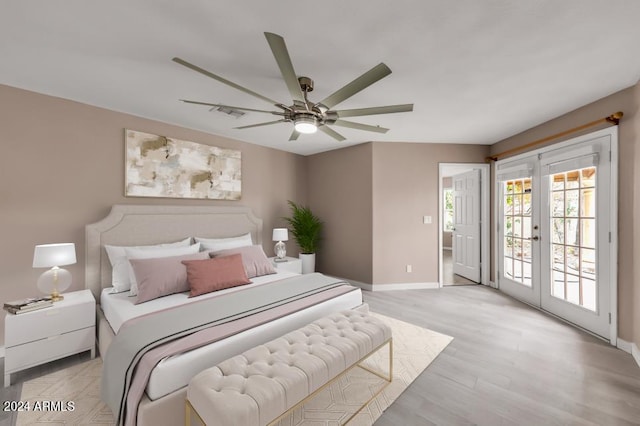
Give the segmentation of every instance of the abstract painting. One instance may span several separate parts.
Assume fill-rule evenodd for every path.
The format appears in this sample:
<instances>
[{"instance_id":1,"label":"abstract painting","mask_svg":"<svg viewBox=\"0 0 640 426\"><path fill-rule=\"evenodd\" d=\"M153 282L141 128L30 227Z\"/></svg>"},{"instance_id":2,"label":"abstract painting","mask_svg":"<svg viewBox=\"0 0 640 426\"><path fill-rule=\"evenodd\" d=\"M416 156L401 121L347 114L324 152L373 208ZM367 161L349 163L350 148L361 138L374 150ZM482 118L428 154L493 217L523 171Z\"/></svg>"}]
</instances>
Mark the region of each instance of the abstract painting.
<instances>
[{"instance_id":1,"label":"abstract painting","mask_svg":"<svg viewBox=\"0 0 640 426\"><path fill-rule=\"evenodd\" d=\"M239 200L241 196L241 151L221 148L183 140L125 129L126 148L125 181L125 196L233 200Z\"/></svg>"}]
</instances>

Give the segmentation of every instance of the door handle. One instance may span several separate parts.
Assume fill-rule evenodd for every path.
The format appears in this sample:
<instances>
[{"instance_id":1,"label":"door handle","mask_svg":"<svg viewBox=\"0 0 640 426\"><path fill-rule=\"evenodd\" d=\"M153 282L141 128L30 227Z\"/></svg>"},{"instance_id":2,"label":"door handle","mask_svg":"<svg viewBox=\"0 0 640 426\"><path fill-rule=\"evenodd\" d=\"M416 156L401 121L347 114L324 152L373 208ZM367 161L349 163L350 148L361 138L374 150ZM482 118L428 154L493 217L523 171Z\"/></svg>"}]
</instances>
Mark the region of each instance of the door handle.
<instances>
[{"instance_id":1,"label":"door handle","mask_svg":"<svg viewBox=\"0 0 640 426\"><path fill-rule=\"evenodd\" d=\"M535 241L538 241L539 240L539 236L533 236L531 239Z\"/></svg>"}]
</instances>

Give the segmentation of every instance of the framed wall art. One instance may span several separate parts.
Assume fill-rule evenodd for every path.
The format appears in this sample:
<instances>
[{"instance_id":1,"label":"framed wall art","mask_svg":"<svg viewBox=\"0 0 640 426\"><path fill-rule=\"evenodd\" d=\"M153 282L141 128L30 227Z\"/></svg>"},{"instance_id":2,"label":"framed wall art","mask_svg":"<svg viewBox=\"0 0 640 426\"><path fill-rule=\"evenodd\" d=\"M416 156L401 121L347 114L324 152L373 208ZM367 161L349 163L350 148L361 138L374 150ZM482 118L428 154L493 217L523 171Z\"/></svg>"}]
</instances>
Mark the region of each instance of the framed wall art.
<instances>
[{"instance_id":1,"label":"framed wall art","mask_svg":"<svg viewBox=\"0 0 640 426\"><path fill-rule=\"evenodd\" d=\"M200 199L237 200L241 199L241 154L239 150L228 149L131 130L125 129L126 154L125 175L125 196Z\"/></svg>"}]
</instances>

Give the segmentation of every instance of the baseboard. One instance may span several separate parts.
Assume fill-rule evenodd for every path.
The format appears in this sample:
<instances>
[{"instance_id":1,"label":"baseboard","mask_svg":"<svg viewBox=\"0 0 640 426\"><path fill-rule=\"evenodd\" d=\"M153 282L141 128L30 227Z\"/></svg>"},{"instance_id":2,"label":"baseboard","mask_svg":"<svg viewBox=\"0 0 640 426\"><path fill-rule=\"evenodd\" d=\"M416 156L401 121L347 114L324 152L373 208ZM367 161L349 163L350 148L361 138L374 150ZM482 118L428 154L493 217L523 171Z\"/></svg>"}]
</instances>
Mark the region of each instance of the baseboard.
<instances>
[{"instance_id":1,"label":"baseboard","mask_svg":"<svg viewBox=\"0 0 640 426\"><path fill-rule=\"evenodd\" d=\"M439 288L439 283L403 283L373 284L363 283L358 281L347 279L343 279L346 281L355 286L359 287L364 290L369 291L383 291L406 290L429 289L435 289Z\"/></svg>"},{"instance_id":2,"label":"baseboard","mask_svg":"<svg viewBox=\"0 0 640 426\"><path fill-rule=\"evenodd\" d=\"M618 337L616 343L617 348L631 354L634 359L640 368L640 350L636 343L627 341Z\"/></svg>"},{"instance_id":3,"label":"baseboard","mask_svg":"<svg viewBox=\"0 0 640 426\"><path fill-rule=\"evenodd\" d=\"M632 353L632 343L618 337L616 341L616 347L621 350L630 354Z\"/></svg>"},{"instance_id":4,"label":"baseboard","mask_svg":"<svg viewBox=\"0 0 640 426\"><path fill-rule=\"evenodd\" d=\"M406 290L431 289L436 289L440 288L439 283L435 282L427 283L429 282L421 282L417 283L398 283L378 284L374 284L372 291L383 291Z\"/></svg>"},{"instance_id":5,"label":"baseboard","mask_svg":"<svg viewBox=\"0 0 640 426\"><path fill-rule=\"evenodd\" d=\"M632 342L631 347L632 348L631 353L632 355L639 367L640 367L640 350L636 344Z\"/></svg>"}]
</instances>

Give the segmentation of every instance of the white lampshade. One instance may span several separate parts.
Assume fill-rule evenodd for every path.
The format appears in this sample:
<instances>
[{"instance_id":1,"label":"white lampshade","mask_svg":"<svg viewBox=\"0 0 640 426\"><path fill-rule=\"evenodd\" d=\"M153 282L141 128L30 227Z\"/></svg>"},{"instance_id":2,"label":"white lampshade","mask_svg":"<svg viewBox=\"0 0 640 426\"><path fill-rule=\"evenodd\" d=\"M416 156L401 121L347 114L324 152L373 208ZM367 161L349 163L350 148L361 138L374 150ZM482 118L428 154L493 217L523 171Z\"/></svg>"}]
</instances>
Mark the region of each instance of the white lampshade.
<instances>
[{"instance_id":1,"label":"white lampshade","mask_svg":"<svg viewBox=\"0 0 640 426\"><path fill-rule=\"evenodd\" d=\"M273 229L272 240L275 241L288 241L288 229L286 228L275 228Z\"/></svg>"},{"instance_id":2,"label":"white lampshade","mask_svg":"<svg viewBox=\"0 0 640 426\"><path fill-rule=\"evenodd\" d=\"M37 245L34 250L33 267L36 268L41 268L59 266L74 264L76 263L76 259L75 244L71 243L59 243L57 244L53 244Z\"/></svg>"}]
</instances>

